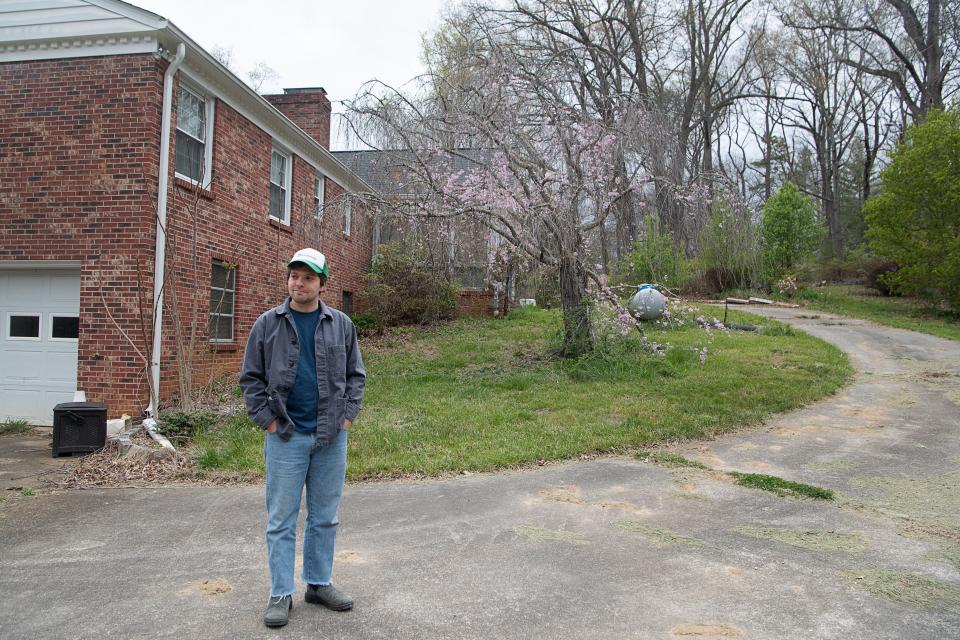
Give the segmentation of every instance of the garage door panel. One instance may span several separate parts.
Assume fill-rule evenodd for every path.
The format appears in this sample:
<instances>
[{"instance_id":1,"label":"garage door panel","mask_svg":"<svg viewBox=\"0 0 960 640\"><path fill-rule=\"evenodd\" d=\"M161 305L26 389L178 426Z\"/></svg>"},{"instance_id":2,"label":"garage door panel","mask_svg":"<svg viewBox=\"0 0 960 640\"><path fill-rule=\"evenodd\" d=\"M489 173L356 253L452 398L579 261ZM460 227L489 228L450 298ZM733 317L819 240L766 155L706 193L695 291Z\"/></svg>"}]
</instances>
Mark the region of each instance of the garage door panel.
<instances>
[{"instance_id":1,"label":"garage door panel","mask_svg":"<svg viewBox=\"0 0 960 640\"><path fill-rule=\"evenodd\" d=\"M50 383L61 386L64 384L70 384L72 393L76 381L77 359L77 352L71 353L49 353L45 359L47 363L45 379Z\"/></svg>"},{"instance_id":2,"label":"garage door panel","mask_svg":"<svg viewBox=\"0 0 960 640\"><path fill-rule=\"evenodd\" d=\"M5 385L0 388L0 396L3 400L0 406L0 413L10 419L26 419L32 421L42 417L42 403L44 394L40 391L18 386L10 387Z\"/></svg>"},{"instance_id":3,"label":"garage door panel","mask_svg":"<svg viewBox=\"0 0 960 640\"><path fill-rule=\"evenodd\" d=\"M7 268L0 262L0 370L0 419L25 419L38 424L51 424L53 407L58 403L72 401L76 386L78 339L53 339L51 322L55 316L79 317L80 279L78 270L28 269ZM38 340L16 340L7 338L7 320L12 315L41 315L40 335Z\"/></svg>"},{"instance_id":4,"label":"garage door panel","mask_svg":"<svg viewBox=\"0 0 960 640\"><path fill-rule=\"evenodd\" d=\"M27 279L22 277L8 276L4 293L6 298L5 303L14 307L27 306L33 301L37 301L41 296L43 292L38 292L38 287L46 288L34 278Z\"/></svg>"},{"instance_id":5,"label":"garage door panel","mask_svg":"<svg viewBox=\"0 0 960 640\"><path fill-rule=\"evenodd\" d=\"M19 383L26 381L33 383L39 383L44 377L46 359L42 354L38 354L37 348L33 350L8 348L5 353L4 361L10 365L4 365L4 382ZM37 347L41 346L38 342Z\"/></svg>"},{"instance_id":6,"label":"garage door panel","mask_svg":"<svg viewBox=\"0 0 960 640\"><path fill-rule=\"evenodd\" d=\"M59 276L48 279L49 286L48 295L51 301L56 302L58 308L65 307L72 304L76 308L68 307L75 311L79 312L79 292L78 281L75 277L67 276Z\"/></svg>"}]
</instances>

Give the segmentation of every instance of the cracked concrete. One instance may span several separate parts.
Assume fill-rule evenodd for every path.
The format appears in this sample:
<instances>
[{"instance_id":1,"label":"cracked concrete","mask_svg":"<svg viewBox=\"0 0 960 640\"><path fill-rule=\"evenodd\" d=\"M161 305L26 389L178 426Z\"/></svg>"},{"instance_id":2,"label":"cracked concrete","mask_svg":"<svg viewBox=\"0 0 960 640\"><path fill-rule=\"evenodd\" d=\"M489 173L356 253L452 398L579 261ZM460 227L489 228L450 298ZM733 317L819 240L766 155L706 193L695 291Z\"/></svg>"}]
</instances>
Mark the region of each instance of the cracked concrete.
<instances>
[{"instance_id":1,"label":"cracked concrete","mask_svg":"<svg viewBox=\"0 0 960 640\"><path fill-rule=\"evenodd\" d=\"M282 634L290 638L567 638L939 639L960 637L960 406L952 399L960 387L960 343L823 314L804 318L799 310L761 308L758 312L787 321L848 351L859 372L853 384L835 396L744 433L682 447L676 451L713 469L671 468L618 457L446 480L357 484L346 488L334 581L357 599L356 610L340 615L296 601L289 626L276 633L263 628L260 621L267 585L260 487L186 487L162 489L78 491L10 501L0 506L0 638L159 637L257 638ZM735 485L720 470L766 473L835 490L836 501L785 498Z\"/></svg>"}]
</instances>

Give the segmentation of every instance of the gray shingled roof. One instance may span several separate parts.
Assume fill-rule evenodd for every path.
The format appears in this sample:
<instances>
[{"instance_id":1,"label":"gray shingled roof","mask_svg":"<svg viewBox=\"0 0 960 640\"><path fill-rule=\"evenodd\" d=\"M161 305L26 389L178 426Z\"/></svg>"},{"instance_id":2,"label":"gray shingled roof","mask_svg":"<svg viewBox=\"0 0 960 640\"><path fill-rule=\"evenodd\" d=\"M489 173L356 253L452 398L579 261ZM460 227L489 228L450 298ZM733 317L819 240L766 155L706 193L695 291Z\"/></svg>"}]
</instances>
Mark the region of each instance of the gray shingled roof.
<instances>
[{"instance_id":1,"label":"gray shingled roof","mask_svg":"<svg viewBox=\"0 0 960 640\"><path fill-rule=\"evenodd\" d=\"M333 156L364 181L384 195L406 195L418 193L417 176L410 168L417 164L415 152L408 150L363 150L359 151L333 151ZM493 151L485 149L458 149L452 157L451 173L463 174L476 165L489 159Z\"/></svg>"}]
</instances>

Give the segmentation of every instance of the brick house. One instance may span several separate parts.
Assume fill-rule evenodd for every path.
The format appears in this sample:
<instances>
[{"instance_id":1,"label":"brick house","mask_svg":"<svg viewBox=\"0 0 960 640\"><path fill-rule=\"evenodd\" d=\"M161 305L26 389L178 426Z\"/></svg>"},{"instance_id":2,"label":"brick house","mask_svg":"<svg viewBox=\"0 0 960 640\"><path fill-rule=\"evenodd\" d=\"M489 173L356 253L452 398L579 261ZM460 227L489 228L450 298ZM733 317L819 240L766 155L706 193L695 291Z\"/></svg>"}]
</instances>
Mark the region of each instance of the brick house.
<instances>
[{"instance_id":1,"label":"brick house","mask_svg":"<svg viewBox=\"0 0 960 640\"><path fill-rule=\"evenodd\" d=\"M327 254L333 271L324 301L350 312L372 258L372 228L360 197L371 188L329 153L330 103L322 89L288 89L281 95L259 96L167 19L117 0L41 0L0 6L0 420L18 418L49 425L54 404L73 399L75 390L84 390L87 400L108 403L109 415L142 415L150 402L149 379L157 379L161 404L178 393L178 370L189 369L195 386L239 369L247 333L257 315L285 298L285 261L299 248L312 245Z\"/></svg>"}]
</instances>

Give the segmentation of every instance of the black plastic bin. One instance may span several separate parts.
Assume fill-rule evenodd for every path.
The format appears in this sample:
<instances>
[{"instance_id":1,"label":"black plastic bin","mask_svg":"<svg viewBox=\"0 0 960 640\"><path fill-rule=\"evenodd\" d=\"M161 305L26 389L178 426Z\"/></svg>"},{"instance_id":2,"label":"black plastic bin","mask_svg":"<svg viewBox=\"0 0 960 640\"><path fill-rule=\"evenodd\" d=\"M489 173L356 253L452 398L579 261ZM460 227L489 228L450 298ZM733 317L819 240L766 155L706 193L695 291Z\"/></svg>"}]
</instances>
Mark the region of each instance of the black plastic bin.
<instances>
[{"instance_id":1,"label":"black plastic bin","mask_svg":"<svg viewBox=\"0 0 960 640\"><path fill-rule=\"evenodd\" d=\"M60 403L54 407L54 419L52 453L54 458L66 454L97 452L104 447L106 440L107 405L101 403L79 402Z\"/></svg>"}]
</instances>

